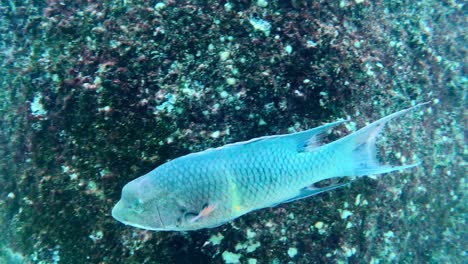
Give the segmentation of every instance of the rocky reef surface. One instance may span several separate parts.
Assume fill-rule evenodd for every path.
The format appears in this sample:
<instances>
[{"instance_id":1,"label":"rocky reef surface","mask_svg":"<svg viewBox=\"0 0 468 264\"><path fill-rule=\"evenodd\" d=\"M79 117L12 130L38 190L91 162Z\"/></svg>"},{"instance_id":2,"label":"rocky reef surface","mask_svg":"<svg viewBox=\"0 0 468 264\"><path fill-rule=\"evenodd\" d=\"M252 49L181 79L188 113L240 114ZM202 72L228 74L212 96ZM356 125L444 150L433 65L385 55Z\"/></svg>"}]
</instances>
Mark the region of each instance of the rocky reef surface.
<instances>
[{"instance_id":1,"label":"rocky reef surface","mask_svg":"<svg viewBox=\"0 0 468 264\"><path fill-rule=\"evenodd\" d=\"M0 165L0 227L0 262L18 263L460 263L466 260L467 179L466 108L466 6L455 1L369 1L365 0L317 1L244 0L214 1L181 0L153 1L133 0L111 1L7 0L0 3ZM431 104L389 124L378 144L382 161L394 164L423 161L417 169L373 177L364 177L350 186L300 201L251 213L217 228L184 233L146 231L124 226L110 217L110 210L119 197L123 185L166 161L191 152L260 136L303 130L342 118L352 118L351 122L335 130L335 136L345 135L384 115L426 100Z\"/></svg>"}]
</instances>

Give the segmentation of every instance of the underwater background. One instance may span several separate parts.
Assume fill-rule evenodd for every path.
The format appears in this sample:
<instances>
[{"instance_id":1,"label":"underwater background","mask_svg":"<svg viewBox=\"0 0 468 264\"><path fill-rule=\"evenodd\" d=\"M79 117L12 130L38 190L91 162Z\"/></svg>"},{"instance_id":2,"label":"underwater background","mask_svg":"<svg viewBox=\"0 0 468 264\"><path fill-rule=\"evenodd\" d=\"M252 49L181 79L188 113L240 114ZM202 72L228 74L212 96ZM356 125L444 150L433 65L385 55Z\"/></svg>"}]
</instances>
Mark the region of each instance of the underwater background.
<instances>
[{"instance_id":1,"label":"underwater background","mask_svg":"<svg viewBox=\"0 0 468 264\"><path fill-rule=\"evenodd\" d=\"M345 0L337 1L274 0L184 1L102 0L1 0L0 5L0 228L0 263L428 263L466 263L468 243L467 226L467 91L467 8L462 0L394 1ZM120 199L122 185L167 161L188 153L256 137L304 130L343 118L352 120L334 131L337 136L345 135L385 115L425 101L432 102L388 124L378 142L381 162L396 164L422 162L416 169L362 178L348 186L302 200L250 213L220 227L190 232L153 232L125 226L110 216L112 206Z\"/></svg>"}]
</instances>

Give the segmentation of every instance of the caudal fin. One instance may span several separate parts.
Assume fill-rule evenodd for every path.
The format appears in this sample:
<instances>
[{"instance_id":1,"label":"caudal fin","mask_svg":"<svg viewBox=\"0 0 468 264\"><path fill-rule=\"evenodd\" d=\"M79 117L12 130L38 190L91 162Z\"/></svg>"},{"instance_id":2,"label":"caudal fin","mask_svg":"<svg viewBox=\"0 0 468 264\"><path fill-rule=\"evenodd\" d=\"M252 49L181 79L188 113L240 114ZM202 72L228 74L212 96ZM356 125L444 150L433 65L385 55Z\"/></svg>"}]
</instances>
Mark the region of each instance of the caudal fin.
<instances>
[{"instance_id":1,"label":"caudal fin","mask_svg":"<svg viewBox=\"0 0 468 264\"><path fill-rule=\"evenodd\" d=\"M346 155L343 162L349 161L346 167L350 170L351 176L359 176L375 174L380 174L394 171L407 169L419 165L419 163L399 166L380 165L376 157L376 150L375 143L377 137L387 122L408 112L415 108L430 103L426 102L427 103L422 103L407 109L402 110L384 117L353 133L332 143L339 145L340 152Z\"/></svg>"}]
</instances>

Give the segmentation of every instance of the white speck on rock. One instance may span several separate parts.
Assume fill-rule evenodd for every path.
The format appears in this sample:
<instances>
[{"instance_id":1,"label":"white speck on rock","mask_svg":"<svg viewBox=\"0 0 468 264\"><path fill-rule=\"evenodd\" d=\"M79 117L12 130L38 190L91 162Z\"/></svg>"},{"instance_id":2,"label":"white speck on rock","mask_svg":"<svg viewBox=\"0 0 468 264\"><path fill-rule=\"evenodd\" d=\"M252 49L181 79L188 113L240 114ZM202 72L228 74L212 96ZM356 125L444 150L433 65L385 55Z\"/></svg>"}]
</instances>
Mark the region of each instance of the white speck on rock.
<instances>
[{"instance_id":1,"label":"white speck on rock","mask_svg":"<svg viewBox=\"0 0 468 264\"><path fill-rule=\"evenodd\" d=\"M252 17L250 17L249 21L252 26L253 26L255 30L258 30L264 32L264 33L267 38L270 34L270 31L271 25L269 22L258 18Z\"/></svg>"},{"instance_id":2,"label":"white speck on rock","mask_svg":"<svg viewBox=\"0 0 468 264\"><path fill-rule=\"evenodd\" d=\"M246 234L248 239L251 239L255 237L256 233L249 228L248 230L247 228Z\"/></svg>"},{"instance_id":3,"label":"white speck on rock","mask_svg":"<svg viewBox=\"0 0 468 264\"><path fill-rule=\"evenodd\" d=\"M257 0L257 6L262 7L267 7L268 5L268 1L266 0Z\"/></svg>"},{"instance_id":4,"label":"white speck on rock","mask_svg":"<svg viewBox=\"0 0 468 264\"><path fill-rule=\"evenodd\" d=\"M216 131L212 133L211 133L210 137L214 138L218 138L220 135L220 131L218 131L220 130Z\"/></svg>"},{"instance_id":5,"label":"white speck on rock","mask_svg":"<svg viewBox=\"0 0 468 264\"><path fill-rule=\"evenodd\" d=\"M210 241L212 245L219 245L223 239L225 237L220 233L215 234L217 235L213 235L209 238L209 242Z\"/></svg>"},{"instance_id":6,"label":"white speck on rock","mask_svg":"<svg viewBox=\"0 0 468 264\"><path fill-rule=\"evenodd\" d=\"M361 200L361 194L358 194L356 197L355 201L355 205L358 206L360 204Z\"/></svg>"},{"instance_id":7,"label":"white speck on rock","mask_svg":"<svg viewBox=\"0 0 468 264\"><path fill-rule=\"evenodd\" d=\"M159 10L161 10L165 8L166 6L166 4L162 2L158 2L154 7L154 9Z\"/></svg>"},{"instance_id":8,"label":"white speck on rock","mask_svg":"<svg viewBox=\"0 0 468 264\"><path fill-rule=\"evenodd\" d=\"M248 264L257 264L257 259L253 258L249 258L248 260Z\"/></svg>"},{"instance_id":9,"label":"white speck on rock","mask_svg":"<svg viewBox=\"0 0 468 264\"><path fill-rule=\"evenodd\" d=\"M343 219L345 219L354 214L351 211L347 210L339 210L340 214L340 217Z\"/></svg>"},{"instance_id":10,"label":"white speck on rock","mask_svg":"<svg viewBox=\"0 0 468 264\"><path fill-rule=\"evenodd\" d=\"M316 227L314 228L321 229L324 227L324 223L320 221L316 222L314 226Z\"/></svg>"},{"instance_id":11,"label":"white speck on rock","mask_svg":"<svg viewBox=\"0 0 468 264\"><path fill-rule=\"evenodd\" d=\"M289 248L287 254L288 252L288 255L292 258L296 256L298 252L296 248L291 248L293 247Z\"/></svg>"},{"instance_id":12,"label":"white speck on rock","mask_svg":"<svg viewBox=\"0 0 468 264\"><path fill-rule=\"evenodd\" d=\"M240 263L240 259L242 255L240 254L233 253L228 251L224 251L222 254L222 257L225 263L227 264L236 263Z\"/></svg>"},{"instance_id":13,"label":"white speck on rock","mask_svg":"<svg viewBox=\"0 0 468 264\"><path fill-rule=\"evenodd\" d=\"M42 103L41 102L42 96L40 93L36 93L33 100L30 105L30 109L33 116L43 116L47 114Z\"/></svg>"}]
</instances>

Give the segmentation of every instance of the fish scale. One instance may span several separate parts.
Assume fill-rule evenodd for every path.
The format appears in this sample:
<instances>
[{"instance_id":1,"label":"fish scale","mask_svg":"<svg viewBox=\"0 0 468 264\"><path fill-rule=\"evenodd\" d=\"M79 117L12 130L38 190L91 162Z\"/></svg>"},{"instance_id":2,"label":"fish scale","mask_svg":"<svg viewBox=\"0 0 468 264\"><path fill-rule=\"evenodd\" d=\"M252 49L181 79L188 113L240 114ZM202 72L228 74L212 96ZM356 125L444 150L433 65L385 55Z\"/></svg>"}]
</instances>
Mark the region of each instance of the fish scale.
<instances>
[{"instance_id":1,"label":"fish scale","mask_svg":"<svg viewBox=\"0 0 468 264\"><path fill-rule=\"evenodd\" d=\"M419 164L396 166L380 165L376 157L375 140L387 122L409 111L413 107L392 114L380 119L357 131L330 143L321 145L320 135L345 121L340 121L304 131L285 135L267 136L186 155L163 164L147 174L132 181L124 186L121 199L112 210L113 217L126 224L144 229L166 231L184 231L215 227L254 210L300 199L346 185L337 184L315 189L313 184L323 180L346 176L359 176L384 173L411 168Z\"/></svg>"}]
</instances>

